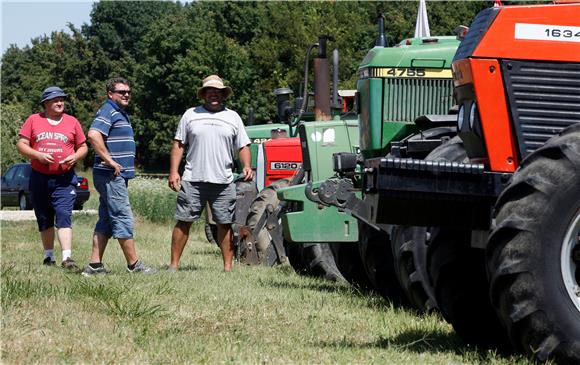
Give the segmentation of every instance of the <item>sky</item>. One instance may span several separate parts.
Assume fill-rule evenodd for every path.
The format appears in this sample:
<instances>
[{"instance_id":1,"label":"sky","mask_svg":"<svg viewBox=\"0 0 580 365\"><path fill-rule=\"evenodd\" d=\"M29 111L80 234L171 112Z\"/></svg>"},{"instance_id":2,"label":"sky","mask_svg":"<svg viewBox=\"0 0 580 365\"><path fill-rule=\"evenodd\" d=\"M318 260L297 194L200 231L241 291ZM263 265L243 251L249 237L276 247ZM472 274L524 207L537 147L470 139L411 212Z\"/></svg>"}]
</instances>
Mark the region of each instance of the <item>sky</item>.
<instances>
[{"instance_id":1,"label":"sky","mask_svg":"<svg viewBox=\"0 0 580 365\"><path fill-rule=\"evenodd\" d=\"M63 30L70 34L66 23L72 23L75 27L80 29L83 23L89 23L93 1L85 0L59 0L55 1L45 0L0 0L1 6L1 37L2 55L11 44L15 44L20 48L31 44L31 39L46 34L48 37L54 31Z\"/></svg>"}]
</instances>

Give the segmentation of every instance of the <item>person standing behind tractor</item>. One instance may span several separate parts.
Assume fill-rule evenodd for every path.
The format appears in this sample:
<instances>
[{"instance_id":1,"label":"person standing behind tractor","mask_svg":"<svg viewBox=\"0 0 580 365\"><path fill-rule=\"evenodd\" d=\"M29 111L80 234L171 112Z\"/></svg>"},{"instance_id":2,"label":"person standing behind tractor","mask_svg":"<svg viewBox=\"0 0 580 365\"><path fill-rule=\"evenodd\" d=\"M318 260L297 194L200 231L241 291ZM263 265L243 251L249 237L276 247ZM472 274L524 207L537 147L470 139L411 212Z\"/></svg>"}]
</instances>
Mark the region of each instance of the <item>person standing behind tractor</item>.
<instances>
[{"instance_id":1,"label":"person standing behind tractor","mask_svg":"<svg viewBox=\"0 0 580 365\"><path fill-rule=\"evenodd\" d=\"M239 152L239 159L243 166L243 176L246 181L253 179L253 171L251 167L251 153L248 146L250 142L241 119L236 112L225 107L224 102L232 93L232 88L224 85L222 79L215 74L204 78L202 87L198 89L197 96L204 101L204 105L188 109L183 115L178 125L171 151L168 186L178 192L175 217L177 221L172 233L171 260L168 271L177 271L183 250L187 242L192 222L200 218L204 207L209 202L213 217L217 224L217 238L222 254L224 271L229 272L232 268L234 252L231 225L235 208L236 190L233 181L233 171L235 152ZM177 173L183 154L184 146L188 144L185 169L182 177Z\"/></svg>"},{"instance_id":2,"label":"person standing behind tractor","mask_svg":"<svg viewBox=\"0 0 580 365\"><path fill-rule=\"evenodd\" d=\"M77 269L76 263L72 258L72 212L76 196L77 179L74 169L76 162L83 159L87 153L86 137L78 120L64 112L65 99L68 95L59 87L52 86L45 89L40 100L45 112L30 115L19 131L19 140L16 145L19 152L30 159L32 169L29 184L33 206L44 250L44 265L51 266L56 264L54 252L55 225L62 252L61 267L68 269Z\"/></svg>"},{"instance_id":3,"label":"person standing behind tractor","mask_svg":"<svg viewBox=\"0 0 580 365\"><path fill-rule=\"evenodd\" d=\"M135 157L135 144L133 130L128 115L125 110L129 104L131 96L131 91L128 81L123 78L113 78L107 82L106 89L108 98L98 111L88 133L89 139L95 151L93 174L94 185L99 194L99 217L93 234L92 251L90 262L83 272L84 277L106 273L102 260L109 238L113 237L117 239L121 247L127 263L127 272L151 274L157 271L153 268L149 267L139 261L136 253L133 235L134 226L133 217L128 194L128 181L135 177L134 161Z\"/></svg>"}]
</instances>

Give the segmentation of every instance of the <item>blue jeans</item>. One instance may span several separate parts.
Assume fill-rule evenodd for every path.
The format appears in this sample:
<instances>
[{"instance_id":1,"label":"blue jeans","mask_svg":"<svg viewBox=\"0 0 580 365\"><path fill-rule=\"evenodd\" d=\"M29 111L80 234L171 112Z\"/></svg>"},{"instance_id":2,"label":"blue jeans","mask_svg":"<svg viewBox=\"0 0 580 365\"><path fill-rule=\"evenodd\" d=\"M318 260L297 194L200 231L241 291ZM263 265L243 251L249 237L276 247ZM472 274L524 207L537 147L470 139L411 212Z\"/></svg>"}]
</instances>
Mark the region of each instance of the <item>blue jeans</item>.
<instances>
[{"instance_id":1,"label":"blue jeans","mask_svg":"<svg viewBox=\"0 0 580 365\"><path fill-rule=\"evenodd\" d=\"M112 236L117 239L128 239L133 238L133 216L129 200L128 189L128 179L119 176L115 176L112 172L93 172L93 179L94 185L99 194L99 219L96 224L95 231L104 235L109 238Z\"/></svg>"}]
</instances>

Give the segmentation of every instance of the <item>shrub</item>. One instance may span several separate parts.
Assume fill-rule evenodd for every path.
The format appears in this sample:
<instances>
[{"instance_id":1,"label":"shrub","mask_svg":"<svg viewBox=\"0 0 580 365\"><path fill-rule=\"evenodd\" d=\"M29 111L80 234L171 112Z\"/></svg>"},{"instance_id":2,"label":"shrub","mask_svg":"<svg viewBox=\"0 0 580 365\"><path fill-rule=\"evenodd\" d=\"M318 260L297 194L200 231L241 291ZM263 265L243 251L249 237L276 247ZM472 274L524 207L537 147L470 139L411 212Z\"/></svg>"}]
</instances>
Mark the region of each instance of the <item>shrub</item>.
<instances>
[{"instance_id":1,"label":"shrub","mask_svg":"<svg viewBox=\"0 0 580 365\"><path fill-rule=\"evenodd\" d=\"M133 211L139 216L153 222L165 223L174 221L174 217L176 200L176 193L169 188L165 179L153 178L137 177L130 181L129 192L130 200Z\"/></svg>"}]
</instances>

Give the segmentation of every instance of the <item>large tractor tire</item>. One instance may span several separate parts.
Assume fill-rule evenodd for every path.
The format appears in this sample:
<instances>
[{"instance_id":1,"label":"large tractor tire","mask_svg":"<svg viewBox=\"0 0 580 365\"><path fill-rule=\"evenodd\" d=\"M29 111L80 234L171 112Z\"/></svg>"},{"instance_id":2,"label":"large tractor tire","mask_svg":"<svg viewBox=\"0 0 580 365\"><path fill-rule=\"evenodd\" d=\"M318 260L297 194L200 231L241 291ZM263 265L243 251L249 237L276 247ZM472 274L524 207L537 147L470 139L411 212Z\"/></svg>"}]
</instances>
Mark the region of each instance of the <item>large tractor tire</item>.
<instances>
[{"instance_id":1,"label":"large tractor tire","mask_svg":"<svg viewBox=\"0 0 580 365\"><path fill-rule=\"evenodd\" d=\"M413 308L421 312L433 310L437 307L433 284L429 276L427 258L427 246L433 234L438 232L438 228L432 228L405 226L395 226L392 231L391 244L394 270L403 292ZM459 137L455 137L432 151L425 159L439 161L444 160L462 162L468 158ZM431 133L433 138L440 138L449 134L449 130L444 127L426 131ZM425 138L430 136L417 135L417 137Z\"/></svg>"},{"instance_id":2,"label":"large tractor tire","mask_svg":"<svg viewBox=\"0 0 580 365\"><path fill-rule=\"evenodd\" d=\"M204 231L206 238L210 244L219 245L217 242L217 225L214 223L210 223L206 222L204 227Z\"/></svg>"},{"instance_id":3,"label":"large tractor tire","mask_svg":"<svg viewBox=\"0 0 580 365\"><path fill-rule=\"evenodd\" d=\"M341 274L349 283L358 288L366 290L373 289L373 287L366 273L362 259L360 255L359 246L359 242L347 242L343 243L333 243L329 245L332 251L336 265Z\"/></svg>"},{"instance_id":4,"label":"large tractor tire","mask_svg":"<svg viewBox=\"0 0 580 365\"><path fill-rule=\"evenodd\" d=\"M493 304L504 324L513 343L541 361L554 357L558 363L580 364L580 123L577 123L549 141L524 160L496 204L496 226L490 237L487 252L487 265L491 280L491 295Z\"/></svg>"},{"instance_id":5,"label":"large tractor tire","mask_svg":"<svg viewBox=\"0 0 580 365\"><path fill-rule=\"evenodd\" d=\"M328 243L292 243L284 241L284 246L286 255L291 265L297 273L307 275L325 278L332 281L345 280L338 269L331 249ZM259 192L256 198L250 207L246 225L252 232L269 205L275 210L280 203L276 193L278 189L291 185L290 179L282 179L275 182ZM263 264L272 265L278 263L271 237L267 229L264 226L258 233L255 238L258 257L264 258Z\"/></svg>"},{"instance_id":6,"label":"large tractor tire","mask_svg":"<svg viewBox=\"0 0 580 365\"><path fill-rule=\"evenodd\" d=\"M359 221L359 251L367 277L372 286L380 295L398 305L406 304L405 296L399 283L396 277L389 234L383 231L378 231L366 224Z\"/></svg>"},{"instance_id":7,"label":"large tractor tire","mask_svg":"<svg viewBox=\"0 0 580 365\"><path fill-rule=\"evenodd\" d=\"M297 273L304 274L309 276L320 277L332 281L346 281L337 266L335 260L333 253L328 243L309 243L305 244L297 243L290 243L284 242L288 252L290 246L293 251L292 256L288 255L291 264Z\"/></svg>"},{"instance_id":8,"label":"large tractor tire","mask_svg":"<svg viewBox=\"0 0 580 365\"><path fill-rule=\"evenodd\" d=\"M277 209L280 202L276 195L276 191L281 188L286 187L290 185L290 179L282 179L276 181L258 193L258 194L250 206L248 214L246 218L246 226L251 232L255 229L261 218L270 205L271 209ZM255 247L248 246L246 242L242 242L241 252L242 262L245 255L249 255L251 250L255 250L259 260L262 264L270 266L281 263L278 258L275 252L270 235L267 229L263 227L254 238L255 242Z\"/></svg>"},{"instance_id":9,"label":"large tractor tire","mask_svg":"<svg viewBox=\"0 0 580 365\"><path fill-rule=\"evenodd\" d=\"M466 342L487 347L492 346L503 348L508 341L500 321L492 307L488 292L489 285L485 268L485 255L483 250L470 248L470 232L465 230L439 229L438 233L434 235L428 248L428 255L429 271L437 304L443 316L453 327L458 335Z\"/></svg>"},{"instance_id":10,"label":"large tractor tire","mask_svg":"<svg viewBox=\"0 0 580 365\"><path fill-rule=\"evenodd\" d=\"M429 278L427 263L427 246L432 234L435 229L423 227L417 227L395 226L392 231L391 238L392 253L394 260L395 272L403 291L412 307L420 312L430 312L437 308L435 296L433 288Z\"/></svg>"},{"instance_id":11,"label":"large tractor tire","mask_svg":"<svg viewBox=\"0 0 580 365\"><path fill-rule=\"evenodd\" d=\"M503 347L508 341L501 323L492 306L488 293L489 283L486 271L484 250L472 248L470 244L471 240L471 232L467 230L440 229L432 229L430 240L427 251L427 263L429 270L429 280L432 285L436 303L444 318L451 323L458 335L466 342L486 346L496 346ZM436 148L427 156L427 160L442 160L460 162L466 160L466 154L460 137L455 137L447 143Z\"/></svg>"}]
</instances>

